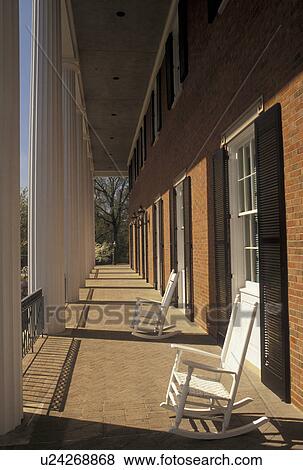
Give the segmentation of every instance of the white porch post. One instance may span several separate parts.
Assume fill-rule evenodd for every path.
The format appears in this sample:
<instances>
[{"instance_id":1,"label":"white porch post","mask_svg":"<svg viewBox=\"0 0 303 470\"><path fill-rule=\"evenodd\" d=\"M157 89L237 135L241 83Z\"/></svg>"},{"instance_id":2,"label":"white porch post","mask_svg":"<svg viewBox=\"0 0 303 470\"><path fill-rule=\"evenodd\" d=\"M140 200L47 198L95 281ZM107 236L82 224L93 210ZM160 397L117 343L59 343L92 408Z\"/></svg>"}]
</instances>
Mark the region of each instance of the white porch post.
<instances>
[{"instance_id":1,"label":"white porch post","mask_svg":"<svg viewBox=\"0 0 303 470\"><path fill-rule=\"evenodd\" d=\"M80 276L80 285L84 286L84 281L86 276L85 263L85 239L84 235L85 231L84 196L84 174L83 170L84 166L83 162L84 156L83 124L83 116L81 110L77 109L76 116L76 123L77 131L76 129L77 139L77 169L78 179L77 177L78 185L77 199L78 205L78 223L79 245L78 268Z\"/></svg>"},{"instance_id":2,"label":"white porch post","mask_svg":"<svg viewBox=\"0 0 303 470\"><path fill-rule=\"evenodd\" d=\"M66 300L70 302L78 300L79 296L80 277L79 270L79 225L78 198L77 151L77 128L76 105L76 84L77 66L69 61L64 61L63 66L63 119L64 163L64 219L65 224L64 229L65 272Z\"/></svg>"},{"instance_id":3,"label":"white porch post","mask_svg":"<svg viewBox=\"0 0 303 470\"><path fill-rule=\"evenodd\" d=\"M0 143L0 303L0 435L13 429L20 424L22 416L22 393L21 386L22 382L21 367L21 308L20 277L20 228L19 213L20 189L19 174L20 170L19 149L19 13L18 0L0 0Z\"/></svg>"},{"instance_id":4,"label":"white porch post","mask_svg":"<svg viewBox=\"0 0 303 470\"><path fill-rule=\"evenodd\" d=\"M46 313L45 330L50 334L62 332L65 328L63 310L65 298L64 291L64 178L62 128L62 84L61 80L62 62L61 29L61 0L48 1L42 0L33 0L33 37L32 60L31 98L30 147L30 166L29 205L30 209L29 232L30 292L42 287L45 298Z\"/></svg>"}]
</instances>

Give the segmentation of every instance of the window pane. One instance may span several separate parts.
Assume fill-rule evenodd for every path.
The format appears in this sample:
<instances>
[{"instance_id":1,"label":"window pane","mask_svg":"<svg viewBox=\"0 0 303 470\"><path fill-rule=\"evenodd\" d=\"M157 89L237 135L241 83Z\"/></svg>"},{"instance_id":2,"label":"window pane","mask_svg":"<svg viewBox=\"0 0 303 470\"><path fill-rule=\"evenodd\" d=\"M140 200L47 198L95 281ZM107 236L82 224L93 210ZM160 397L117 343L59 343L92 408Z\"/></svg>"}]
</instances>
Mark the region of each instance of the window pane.
<instances>
[{"instance_id":1,"label":"window pane","mask_svg":"<svg viewBox=\"0 0 303 470\"><path fill-rule=\"evenodd\" d=\"M245 255L246 273L246 279L247 281L251 281L251 250L246 249L245 251Z\"/></svg>"},{"instance_id":2,"label":"window pane","mask_svg":"<svg viewBox=\"0 0 303 470\"><path fill-rule=\"evenodd\" d=\"M250 145L249 143L245 145L244 152L244 176L250 175L251 174L250 157Z\"/></svg>"},{"instance_id":3,"label":"window pane","mask_svg":"<svg viewBox=\"0 0 303 470\"><path fill-rule=\"evenodd\" d=\"M245 211L244 200L244 180L240 181L239 181L238 185L239 195L239 212L243 212Z\"/></svg>"},{"instance_id":4,"label":"window pane","mask_svg":"<svg viewBox=\"0 0 303 470\"><path fill-rule=\"evenodd\" d=\"M252 202L251 183L251 177L244 179L245 186L244 184L245 196L245 211L249 211L252 210Z\"/></svg>"},{"instance_id":5,"label":"window pane","mask_svg":"<svg viewBox=\"0 0 303 470\"><path fill-rule=\"evenodd\" d=\"M243 147L240 147L238 150L237 154L238 158L238 179L244 178L242 177L244 176L243 169Z\"/></svg>"},{"instance_id":6,"label":"window pane","mask_svg":"<svg viewBox=\"0 0 303 470\"><path fill-rule=\"evenodd\" d=\"M255 215L251 215L250 218L250 246L257 247L257 219Z\"/></svg>"}]
</instances>

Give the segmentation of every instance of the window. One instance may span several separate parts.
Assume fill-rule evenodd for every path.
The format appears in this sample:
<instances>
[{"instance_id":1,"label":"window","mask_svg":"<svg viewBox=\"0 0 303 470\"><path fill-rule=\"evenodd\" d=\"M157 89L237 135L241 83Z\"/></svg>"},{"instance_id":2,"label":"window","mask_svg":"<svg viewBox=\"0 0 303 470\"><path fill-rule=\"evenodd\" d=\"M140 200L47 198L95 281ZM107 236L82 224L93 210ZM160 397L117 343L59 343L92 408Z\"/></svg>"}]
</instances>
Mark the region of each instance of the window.
<instances>
[{"instance_id":1,"label":"window","mask_svg":"<svg viewBox=\"0 0 303 470\"><path fill-rule=\"evenodd\" d=\"M162 126L162 107L161 78L161 69L160 69L157 75L156 82L156 129L158 133L161 130Z\"/></svg>"},{"instance_id":2,"label":"window","mask_svg":"<svg viewBox=\"0 0 303 470\"><path fill-rule=\"evenodd\" d=\"M180 82L182 83L185 79L188 73L188 53L187 30L187 0L180 0L178 6L178 17L179 51L180 76Z\"/></svg>"},{"instance_id":3,"label":"window","mask_svg":"<svg viewBox=\"0 0 303 470\"><path fill-rule=\"evenodd\" d=\"M147 119L145 114L143 124L143 158L145 162L147 158L147 121L146 123Z\"/></svg>"},{"instance_id":4,"label":"window","mask_svg":"<svg viewBox=\"0 0 303 470\"><path fill-rule=\"evenodd\" d=\"M129 186L129 191L131 191L133 187L133 159L132 159L129 164L128 170Z\"/></svg>"},{"instance_id":5,"label":"window","mask_svg":"<svg viewBox=\"0 0 303 470\"><path fill-rule=\"evenodd\" d=\"M167 99L168 109L171 109L173 105L176 101L181 91L181 84L186 78L188 71L188 54L187 31L187 0L180 0L178 6L178 10L172 26L172 31L167 39L165 50L166 73L167 93Z\"/></svg>"},{"instance_id":6,"label":"window","mask_svg":"<svg viewBox=\"0 0 303 470\"><path fill-rule=\"evenodd\" d=\"M137 163L136 161L137 169L137 175L139 175L141 164L141 152L140 137L140 133L136 144L136 157Z\"/></svg>"},{"instance_id":7,"label":"window","mask_svg":"<svg viewBox=\"0 0 303 470\"><path fill-rule=\"evenodd\" d=\"M257 186L256 173L254 133L253 126L251 126L231 141L228 146L229 160L230 209L231 213L231 248L232 252L231 257L234 288L236 292L240 288L246 287L255 291L257 287L256 285L259 281L258 254L258 233L257 226L258 222L257 201Z\"/></svg>"},{"instance_id":8,"label":"window","mask_svg":"<svg viewBox=\"0 0 303 470\"><path fill-rule=\"evenodd\" d=\"M162 106L161 83L161 68L157 75L154 89L151 96L152 105L151 108L152 115L151 124L152 129L151 130L152 143L154 143L162 127Z\"/></svg>"},{"instance_id":9,"label":"window","mask_svg":"<svg viewBox=\"0 0 303 470\"><path fill-rule=\"evenodd\" d=\"M254 138L250 137L243 145L240 145L236 152L236 156L238 171L238 192L239 196L238 212L238 216L243 218L244 243L245 257L246 281L258 282L258 258L257 221L257 199L256 177L255 154L255 147Z\"/></svg>"},{"instance_id":10,"label":"window","mask_svg":"<svg viewBox=\"0 0 303 470\"><path fill-rule=\"evenodd\" d=\"M155 129L155 93L156 92L152 91L151 98L151 143L152 145L155 141L156 136Z\"/></svg>"}]
</instances>

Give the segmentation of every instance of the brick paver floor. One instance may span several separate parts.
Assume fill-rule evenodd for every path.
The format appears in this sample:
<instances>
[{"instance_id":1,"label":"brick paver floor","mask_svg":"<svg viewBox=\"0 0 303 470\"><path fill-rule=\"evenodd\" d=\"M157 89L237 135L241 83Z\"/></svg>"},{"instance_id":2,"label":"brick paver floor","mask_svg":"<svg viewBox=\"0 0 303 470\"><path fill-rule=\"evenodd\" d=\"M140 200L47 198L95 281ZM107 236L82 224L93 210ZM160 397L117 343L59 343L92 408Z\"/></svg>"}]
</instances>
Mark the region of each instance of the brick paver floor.
<instances>
[{"instance_id":1,"label":"brick paver floor","mask_svg":"<svg viewBox=\"0 0 303 470\"><path fill-rule=\"evenodd\" d=\"M160 408L159 403L164 400L168 380L175 353L170 347L169 339L159 342L142 340L131 335L128 324L136 297L155 300L160 298L158 293L125 265L94 270L84 289L80 289L80 303L72 305L67 310L67 328L64 336L43 338L37 343L35 354L27 356L24 366L24 420L21 427L0 439L0 446L6 448L103 449L276 449L303 448L303 414L294 407L283 403L261 383L255 371L247 365L242 377L238 398L252 396L254 401L234 414L231 425L244 423L263 415L271 416L271 421L258 430L236 438L219 441L199 441L178 437L167 432L172 425L173 413ZM220 351L212 339L196 326L186 323L183 312L172 308L170 314L184 333L176 337L172 341L196 346L214 352ZM202 424L194 421L184 420L183 427L194 429Z\"/></svg>"}]
</instances>

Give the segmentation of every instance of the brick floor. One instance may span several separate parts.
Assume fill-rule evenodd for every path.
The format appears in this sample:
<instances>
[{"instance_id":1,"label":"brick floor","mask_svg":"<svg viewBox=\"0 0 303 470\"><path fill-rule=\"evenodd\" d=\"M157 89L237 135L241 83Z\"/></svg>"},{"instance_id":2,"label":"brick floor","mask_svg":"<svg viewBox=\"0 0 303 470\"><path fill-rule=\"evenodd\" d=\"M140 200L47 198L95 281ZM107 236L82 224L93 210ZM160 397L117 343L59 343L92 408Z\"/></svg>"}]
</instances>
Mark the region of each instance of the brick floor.
<instances>
[{"instance_id":1,"label":"brick floor","mask_svg":"<svg viewBox=\"0 0 303 470\"><path fill-rule=\"evenodd\" d=\"M233 416L231 424L245 423L264 414L272 418L270 423L249 434L236 438L219 441L198 441L178 437L167 432L172 424L173 413L160 408L159 403L164 400L168 380L174 357L169 340L147 342L131 336L128 323L136 297L158 299L160 295L126 267L109 267L93 272L88 283L88 288L94 290L93 277L96 281L98 294L90 297L88 301L71 305L67 312L66 336L41 338L36 345L35 354L27 356L24 365L24 421L20 427L0 439L0 448L104 449L277 449L303 448L303 414L291 405L284 404L261 383L255 370L247 364L243 373L238 397L252 396L255 400ZM183 313L176 309L170 309L171 318L183 332L172 341L193 345L211 351L219 350L210 337L197 327L185 321ZM202 426L196 421L183 420L183 426L189 428ZM113 283L110 289L106 281L103 288L99 283L112 276Z\"/></svg>"}]
</instances>

